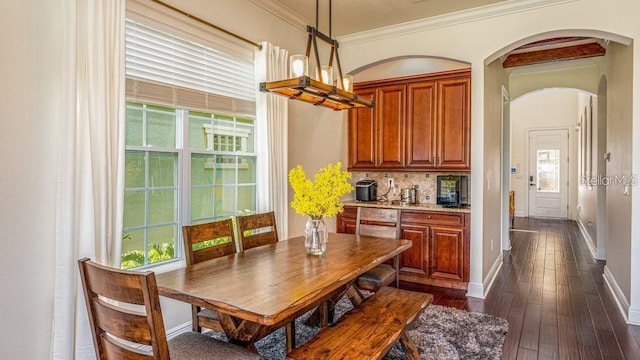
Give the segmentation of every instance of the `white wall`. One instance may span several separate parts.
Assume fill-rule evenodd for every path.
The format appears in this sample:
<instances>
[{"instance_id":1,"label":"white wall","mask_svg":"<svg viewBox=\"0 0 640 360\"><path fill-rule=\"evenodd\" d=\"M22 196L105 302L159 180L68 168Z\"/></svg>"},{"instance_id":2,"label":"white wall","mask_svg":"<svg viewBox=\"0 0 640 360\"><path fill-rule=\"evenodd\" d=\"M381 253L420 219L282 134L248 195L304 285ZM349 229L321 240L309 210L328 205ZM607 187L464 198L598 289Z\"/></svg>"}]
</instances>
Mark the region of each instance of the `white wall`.
<instances>
[{"instance_id":1,"label":"white wall","mask_svg":"<svg viewBox=\"0 0 640 360\"><path fill-rule=\"evenodd\" d=\"M607 144L608 150L611 154L611 160L607 162L606 167L607 176L625 176L629 178L634 174L640 174L637 170L632 169L632 141L640 138L632 134L633 128L631 123L633 98L632 93L632 81L628 74L632 72L633 63L632 58L634 52L632 48L615 44L611 44L608 49L610 64L607 74L608 89L607 100ZM633 186L629 186L629 194L625 194L623 184L614 183L606 187L606 199L608 239L607 251L607 268L613 275L617 284L627 300L631 300L631 278L632 244L631 224L632 218L638 219L638 214L632 215L631 209L632 203ZM636 256L633 261L640 261Z\"/></svg>"},{"instance_id":2,"label":"white wall","mask_svg":"<svg viewBox=\"0 0 640 360\"><path fill-rule=\"evenodd\" d=\"M528 162L528 131L536 129L569 129L569 180L568 199L569 208L568 217L575 220L577 198L577 140L578 134L574 129L576 124L579 120L578 105L578 90L572 89L559 89L555 88L539 91L524 95L511 101L511 167L517 168L517 173L511 174L510 187L515 193L515 216L528 216L528 177L529 173Z\"/></svg>"},{"instance_id":3,"label":"white wall","mask_svg":"<svg viewBox=\"0 0 640 360\"><path fill-rule=\"evenodd\" d=\"M578 148L580 165L578 171L580 180L578 186L578 203L576 211L576 219L594 256L603 259L605 258L598 253L598 228L605 225L606 219L598 219L598 201L597 196L598 186L591 183L591 176L602 172L598 170L598 159L594 154L598 153L595 149L599 147L598 138L597 97L586 94L579 94L578 100L578 104L576 109L579 120L583 119L584 125L581 126L577 134L580 139ZM591 136L591 158L584 153L589 151L588 141L583 140L584 136ZM583 164L590 160L592 161L588 168ZM592 123L587 126L587 119ZM584 145L587 149L582 149Z\"/></svg>"},{"instance_id":4,"label":"white wall","mask_svg":"<svg viewBox=\"0 0 640 360\"><path fill-rule=\"evenodd\" d=\"M509 88L507 73L503 69L500 61L495 61L484 68L484 135L483 168L472 162L472 179L478 170L484 174L481 192L484 206L474 211L473 206L477 200L477 196L472 203L472 209L471 218L473 222L482 222L482 280L483 286L482 291L485 296L489 278L495 274L489 272L495 272L494 264L501 258L502 250L502 226L501 217L503 210L508 204L502 202L502 149L501 145L502 139L502 131L503 87ZM472 98L472 103L481 100ZM476 219L482 213L482 219ZM472 152L477 149L474 144ZM477 119L472 118L472 123Z\"/></svg>"}]
</instances>

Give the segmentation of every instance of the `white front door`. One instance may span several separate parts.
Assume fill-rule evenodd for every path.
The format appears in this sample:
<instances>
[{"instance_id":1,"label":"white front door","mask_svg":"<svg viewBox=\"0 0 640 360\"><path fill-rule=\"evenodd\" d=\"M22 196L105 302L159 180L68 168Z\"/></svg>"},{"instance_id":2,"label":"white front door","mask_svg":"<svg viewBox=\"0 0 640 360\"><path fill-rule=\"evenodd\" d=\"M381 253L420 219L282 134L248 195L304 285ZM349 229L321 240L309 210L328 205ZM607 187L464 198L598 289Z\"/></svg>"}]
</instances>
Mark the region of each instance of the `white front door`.
<instances>
[{"instance_id":1,"label":"white front door","mask_svg":"<svg viewBox=\"0 0 640 360\"><path fill-rule=\"evenodd\" d=\"M568 129L560 129L556 130L529 130L529 217L542 217L566 219L568 211Z\"/></svg>"}]
</instances>

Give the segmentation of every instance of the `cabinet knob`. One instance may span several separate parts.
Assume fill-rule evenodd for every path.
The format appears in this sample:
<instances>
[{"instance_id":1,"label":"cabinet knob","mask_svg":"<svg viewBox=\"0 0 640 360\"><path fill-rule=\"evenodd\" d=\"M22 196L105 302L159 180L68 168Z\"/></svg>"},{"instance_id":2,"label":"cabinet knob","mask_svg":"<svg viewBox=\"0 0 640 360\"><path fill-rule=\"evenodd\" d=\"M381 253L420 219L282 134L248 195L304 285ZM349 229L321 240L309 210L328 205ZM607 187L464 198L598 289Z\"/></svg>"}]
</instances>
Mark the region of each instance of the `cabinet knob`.
<instances>
[{"instance_id":1,"label":"cabinet knob","mask_svg":"<svg viewBox=\"0 0 640 360\"><path fill-rule=\"evenodd\" d=\"M427 219L432 219L432 216L429 215L428 217L427 215Z\"/></svg>"}]
</instances>

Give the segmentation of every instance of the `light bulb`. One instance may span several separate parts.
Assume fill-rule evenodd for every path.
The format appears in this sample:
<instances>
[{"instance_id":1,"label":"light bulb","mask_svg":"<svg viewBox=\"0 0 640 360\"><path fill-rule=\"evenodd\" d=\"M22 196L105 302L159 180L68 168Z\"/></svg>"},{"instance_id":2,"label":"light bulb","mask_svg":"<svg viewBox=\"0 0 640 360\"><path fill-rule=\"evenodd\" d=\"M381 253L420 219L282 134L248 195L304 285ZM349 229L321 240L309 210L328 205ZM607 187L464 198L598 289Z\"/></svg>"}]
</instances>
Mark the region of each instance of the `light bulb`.
<instances>
[{"instance_id":1,"label":"light bulb","mask_svg":"<svg viewBox=\"0 0 640 360\"><path fill-rule=\"evenodd\" d=\"M353 90L353 76L351 75L346 75L344 76L343 77L343 90L344 90L348 92L352 92Z\"/></svg>"},{"instance_id":2,"label":"light bulb","mask_svg":"<svg viewBox=\"0 0 640 360\"><path fill-rule=\"evenodd\" d=\"M306 55L301 55L292 55L290 58L290 77L294 78L302 76L308 76L308 59Z\"/></svg>"},{"instance_id":3,"label":"light bulb","mask_svg":"<svg viewBox=\"0 0 640 360\"><path fill-rule=\"evenodd\" d=\"M333 81L333 74L332 67L327 65L321 67L321 79L323 83L327 84L332 85Z\"/></svg>"}]
</instances>

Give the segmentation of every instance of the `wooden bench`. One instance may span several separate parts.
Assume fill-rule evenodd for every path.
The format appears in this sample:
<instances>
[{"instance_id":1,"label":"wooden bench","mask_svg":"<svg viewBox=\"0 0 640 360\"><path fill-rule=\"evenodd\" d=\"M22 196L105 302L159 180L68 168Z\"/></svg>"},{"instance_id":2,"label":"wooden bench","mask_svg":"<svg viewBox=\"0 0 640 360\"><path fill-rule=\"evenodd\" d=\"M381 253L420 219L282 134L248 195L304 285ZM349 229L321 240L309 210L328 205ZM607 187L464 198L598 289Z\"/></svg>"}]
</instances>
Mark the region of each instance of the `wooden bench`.
<instances>
[{"instance_id":1,"label":"wooden bench","mask_svg":"<svg viewBox=\"0 0 640 360\"><path fill-rule=\"evenodd\" d=\"M305 344L298 347L287 354L288 359L380 359L386 355L398 340L400 341L409 359L420 359L417 348L405 331L408 327L424 310L431 302L434 297L430 294L409 291L388 287L384 287L365 300L357 307L348 312L335 323L328 327L323 329Z\"/></svg>"}]
</instances>

